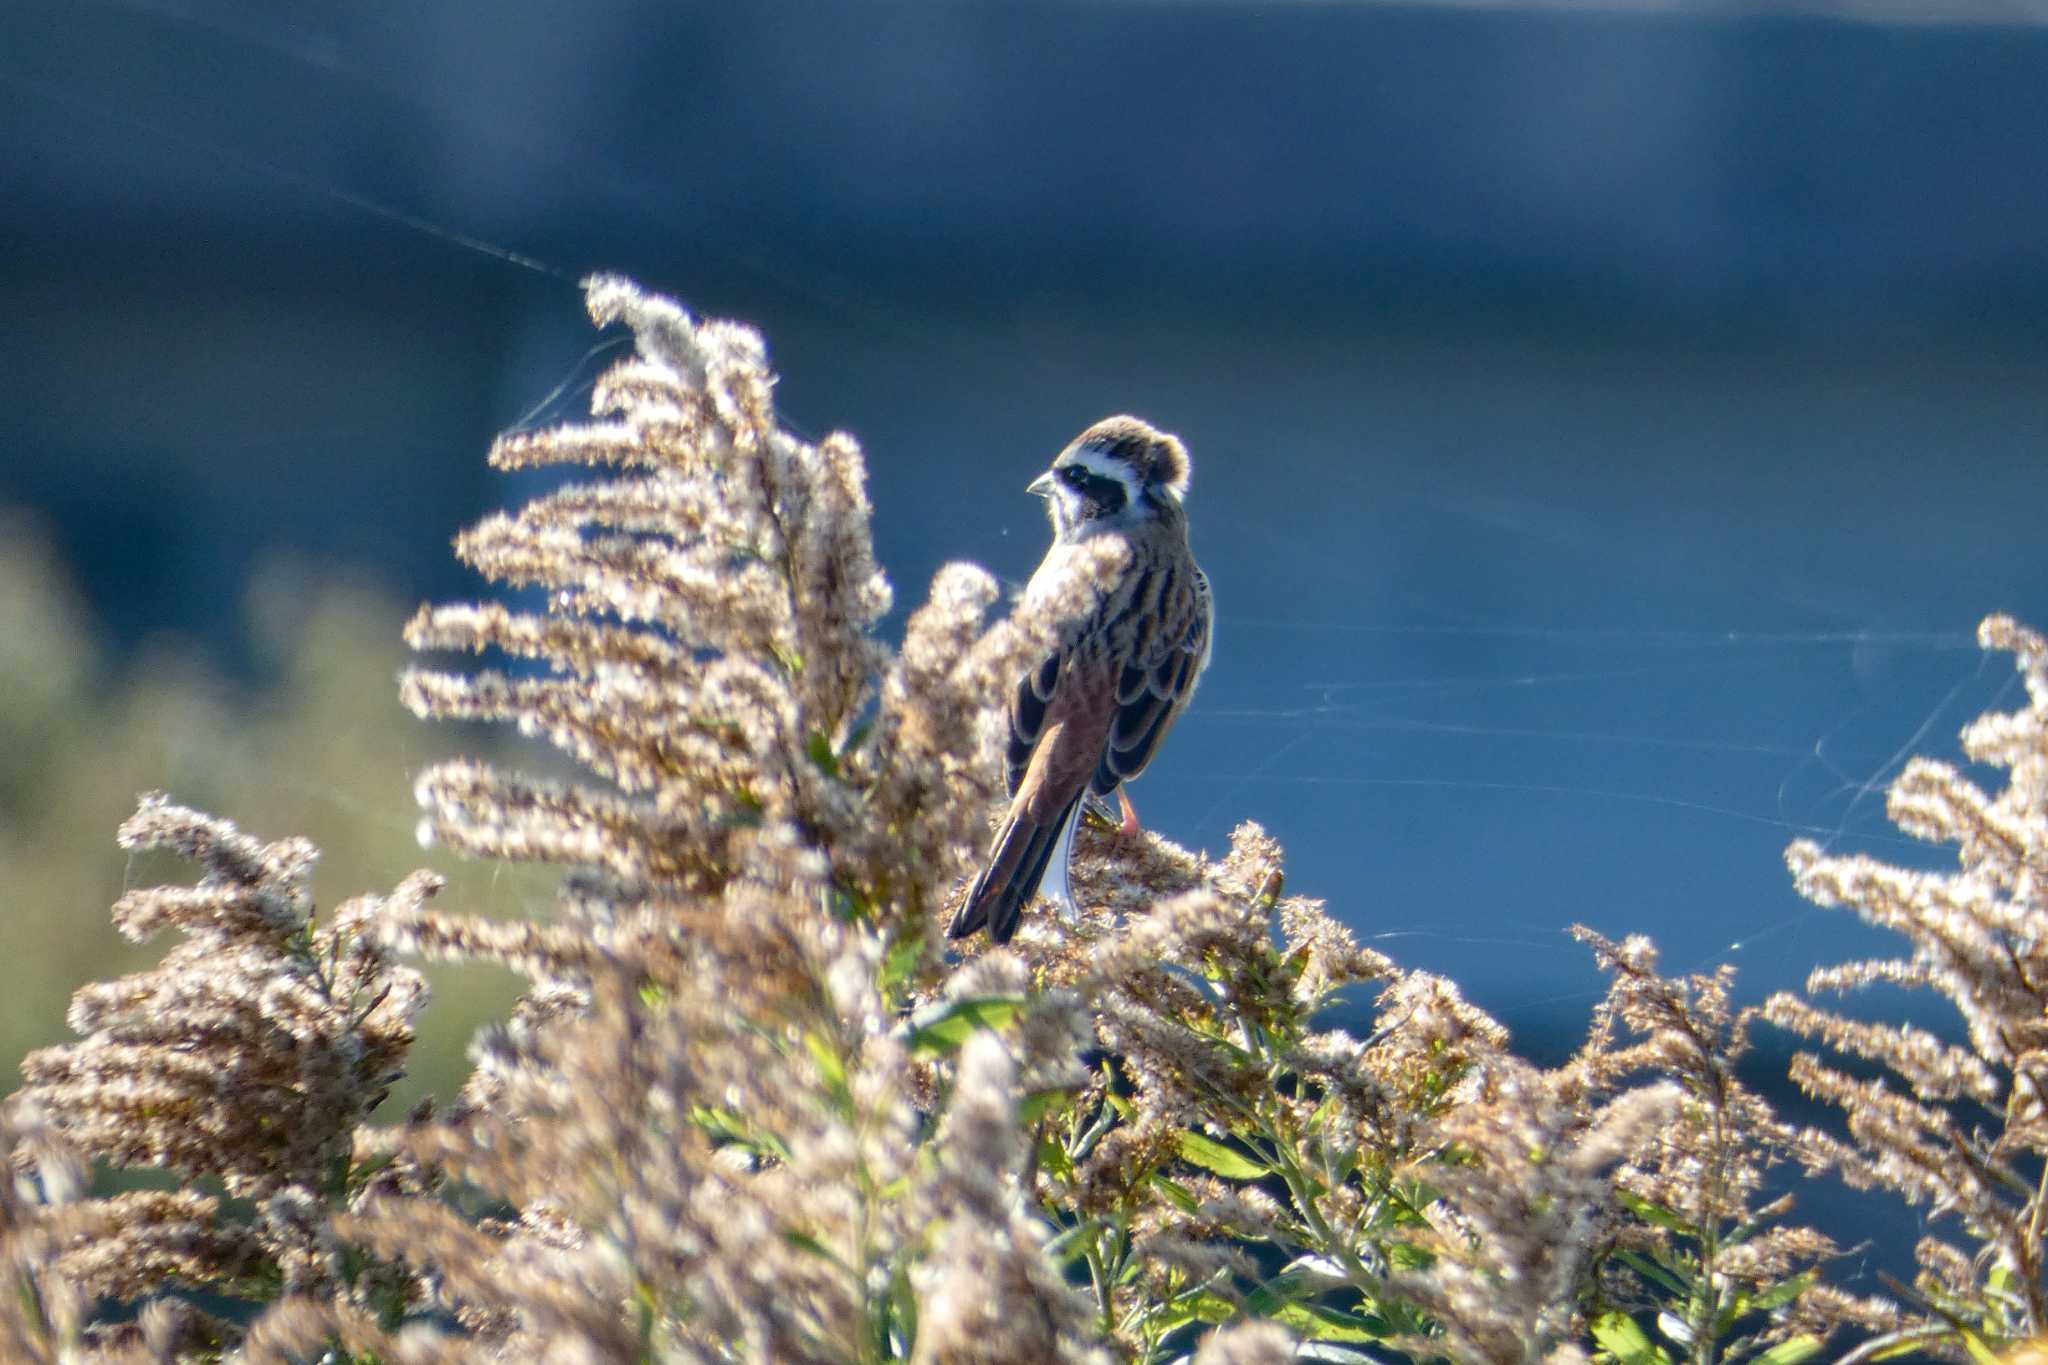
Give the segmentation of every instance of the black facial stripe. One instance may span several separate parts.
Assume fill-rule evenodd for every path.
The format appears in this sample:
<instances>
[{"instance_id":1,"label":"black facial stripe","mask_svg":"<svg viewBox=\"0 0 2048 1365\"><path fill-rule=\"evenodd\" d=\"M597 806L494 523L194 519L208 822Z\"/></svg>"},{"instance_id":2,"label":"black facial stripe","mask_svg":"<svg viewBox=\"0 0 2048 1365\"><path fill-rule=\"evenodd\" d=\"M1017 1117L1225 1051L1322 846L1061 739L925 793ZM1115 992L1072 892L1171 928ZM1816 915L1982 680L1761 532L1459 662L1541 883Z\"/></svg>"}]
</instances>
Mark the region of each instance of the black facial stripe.
<instances>
[{"instance_id":1,"label":"black facial stripe","mask_svg":"<svg viewBox=\"0 0 2048 1365\"><path fill-rule=\"evenodd\" d=\"M1060 477L1083 496L1086 502L1085 514L1090 517L1114 515L1124 509L1127 497L1123 482L1114 477L1095 474L1084 466L1076 464L1062 467Z\"/></svg>"}]
</instances>

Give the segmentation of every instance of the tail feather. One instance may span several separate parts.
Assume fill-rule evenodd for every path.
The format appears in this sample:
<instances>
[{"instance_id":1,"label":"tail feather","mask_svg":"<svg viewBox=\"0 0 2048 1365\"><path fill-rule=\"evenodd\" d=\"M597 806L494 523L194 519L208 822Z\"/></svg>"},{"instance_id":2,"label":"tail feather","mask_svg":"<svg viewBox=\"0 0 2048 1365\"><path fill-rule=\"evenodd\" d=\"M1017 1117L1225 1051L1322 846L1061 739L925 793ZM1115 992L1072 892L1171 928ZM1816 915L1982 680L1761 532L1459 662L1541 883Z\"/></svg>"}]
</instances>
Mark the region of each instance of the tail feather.
<instances>
[{"instance_id":1,"label":"tail feather","mask_svg":"<svg viewBox=\"0 0 2048 1365\"><path fill-rule=\"evenodd\" d=\"M1066 883L1066 856L1082 797L1077 793L1055 821L1041 825L1020 811L1013 813L998 833L987 865L977 878L949 928L948 938L961 939L987 926L992 943L1007 944L1019 924L1023 910L1034 897L1053 862L1058 861L1059 882L1049 893L1065 904L1071 903Z\"/></svg>"}]
</instances>

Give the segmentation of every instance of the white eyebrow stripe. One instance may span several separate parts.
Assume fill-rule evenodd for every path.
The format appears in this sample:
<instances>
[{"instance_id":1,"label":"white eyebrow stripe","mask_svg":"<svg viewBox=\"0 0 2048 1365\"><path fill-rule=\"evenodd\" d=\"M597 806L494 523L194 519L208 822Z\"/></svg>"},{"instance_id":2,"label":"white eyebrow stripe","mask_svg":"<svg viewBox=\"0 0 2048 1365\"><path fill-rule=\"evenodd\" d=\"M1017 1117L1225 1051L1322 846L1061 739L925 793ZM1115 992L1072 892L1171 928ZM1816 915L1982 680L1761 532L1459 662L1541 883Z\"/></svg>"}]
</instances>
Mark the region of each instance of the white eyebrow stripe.
<instances>
[{"instance_id":1,"label":"white eyebrow stripe","mask_svg":"<svg viewBox=\"0 0 2048 1365\"><path fill-rule=\"evenodd\" d=\"M1071 451L1058 463L1080 466L1093 475L1118 481L1124 488L1127 505L1136 503L1140 491L1133 481L1131 469L1127 462L1109 459L1082 446Z\"/></svg>"}]
</instances>

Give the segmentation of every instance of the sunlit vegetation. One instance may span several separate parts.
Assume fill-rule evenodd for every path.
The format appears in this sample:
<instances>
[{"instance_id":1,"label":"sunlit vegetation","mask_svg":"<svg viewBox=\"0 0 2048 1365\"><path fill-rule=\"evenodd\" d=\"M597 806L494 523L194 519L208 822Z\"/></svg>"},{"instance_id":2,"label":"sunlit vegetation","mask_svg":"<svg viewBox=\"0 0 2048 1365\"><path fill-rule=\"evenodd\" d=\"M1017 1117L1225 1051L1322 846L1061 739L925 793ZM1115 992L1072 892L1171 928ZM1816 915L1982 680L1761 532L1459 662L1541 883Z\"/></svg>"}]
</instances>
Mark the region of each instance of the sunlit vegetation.
<instances>
[{"instance_id":1,"label":"sunlit vegetation","mask_svg":"<svg viewBox=\"0 0 2048 1365\"><path fill-rule=\"evenodd\" d=\"M1969 1046L1831 1013L1801 996L1737 1008L1731 973L1666 977L1648 940L1579 935L1611 979L1575 1056L1540 1069L1452 983L1361 948L1324 906L1289 887L1279 846L1248 822L1213 861L1154 836L1085 829L1075 863L1076 917L1034 911L1009 947L949 946L941 932L1000 798L1001 707L1022 668L1080 630L1096 603L1092 567L1005 617L991 576L969 565L943 569L893 648L875 633L892 593L872 555L861 450L845 435L808 443L779 424L761 339L604 278L588 285L593 316L630 325L639 349L597 386L594 421L501 439L493 463L596 470L460 537L465 562L534 602L431 605L407 624L403 706L440 723L503 722L529 746L430 750L387 699L394 664L368 599L280 579L261 599L281 681L265 701L184 664L154 664L148 686L107 676L48 595L7 598L23 678L6 855L16 905L63 907L40 932L79 935L70 1040L31 1052L5 1118L15 1177L0 1204L0 1354L17 1361L1198 1361L1680 1362L1999 1358L2048 1328L2041 1086L2048 969L2048 643L1994 618L1983 642L2019 659L2029 704L1969 731L1968 755L2010 774L1995 794L1936 762L1910 765L1891 793L1897 823L1960 851L1955 874L1913 874L1797 844L1788 855L1801 891L1897 932L1904 956L1818 972L1810 993L1886 981L1937 991L1962 1012ZM1774 1191L1801 1165L1920 1204L1945 1232L1918 1247L1919 1277L1883 1298L1854 1298L1833 1281L1838 1248ZM1818 1040L1793 1076L1846 1113L1835 1133L1790 1126L1737 1075L1755 1029L1773 1024ZM485 1027L426 992L419 964L445 960L516 973L525 990ZM86 879L114 802L133 869L119 888ZM425 843L469 858L460 885L412 871L416 799ZM396 1088L467 1043L469 1065L416 1104ZM57 983L15 1004L54 1040ZM1362 1033L1329 1028L1327 1006L1346 997L1373 1010ZM126 957L83 934L110 899ZM570 762L537 776L542 744ZM148 1185L94 1184L92 1166Z\"/></svg>"}]
</instances>

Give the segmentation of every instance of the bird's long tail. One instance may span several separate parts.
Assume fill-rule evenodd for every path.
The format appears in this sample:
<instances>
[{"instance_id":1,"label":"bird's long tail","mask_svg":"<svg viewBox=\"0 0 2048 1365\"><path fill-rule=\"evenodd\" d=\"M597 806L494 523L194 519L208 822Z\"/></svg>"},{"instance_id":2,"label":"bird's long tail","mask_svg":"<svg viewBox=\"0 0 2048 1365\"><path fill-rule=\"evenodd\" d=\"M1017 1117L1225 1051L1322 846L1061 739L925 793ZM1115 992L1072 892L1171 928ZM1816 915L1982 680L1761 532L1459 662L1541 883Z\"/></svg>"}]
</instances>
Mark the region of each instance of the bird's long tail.
<instances>
[{"instance_id":1,"label":"bird's long tail","mask_svg":"<svg viewBox=\"0 0 2048 1365\"><path fill-rule=\"evenodd\" d=\"M963 938L986 926L994 943L1006 944L1015 932L1024 910L1050 873L1055 877L1047 893L1069 909L1072 903L1067 881L1067 864L1082 799L1078 794L1053 821L1041 824L1021 810L1013 810L998 833L987 865L977 878L948 930L949 938Z\"/></svg>"}]
</instances>

